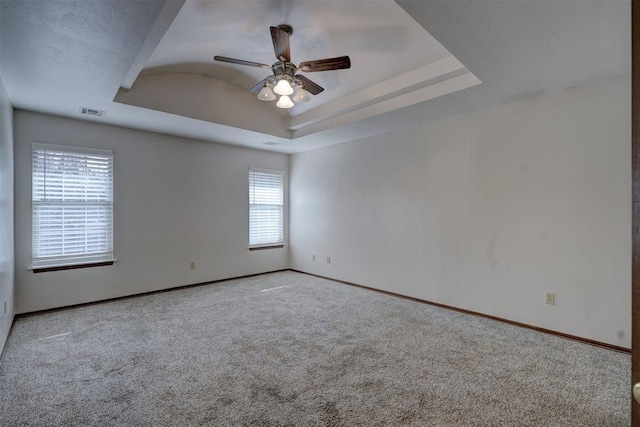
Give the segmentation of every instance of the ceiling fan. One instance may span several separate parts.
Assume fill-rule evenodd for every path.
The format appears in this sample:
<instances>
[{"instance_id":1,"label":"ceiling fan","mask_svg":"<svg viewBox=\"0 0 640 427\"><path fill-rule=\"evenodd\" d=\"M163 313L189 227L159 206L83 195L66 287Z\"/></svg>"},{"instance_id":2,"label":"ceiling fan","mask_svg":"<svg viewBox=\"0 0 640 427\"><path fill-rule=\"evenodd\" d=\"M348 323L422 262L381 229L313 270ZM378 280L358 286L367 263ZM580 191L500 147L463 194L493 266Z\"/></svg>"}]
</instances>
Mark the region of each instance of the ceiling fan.
<instances>
[{"instance_id":1,"label":"ceiling fan","mask_svg":"<svg viewBox=\"0 0 640 427\"><path fill-rule=\"evenodd\" d=\"M290 108L294 106L294 102L306 102L310 100L310 94L317 95L325 89L298 72L314 72L344 69L350 68L351 64L349 56L345 56L301 62L298 66L291 62L289 39L293 32L293 28L289 25L283 24L270 28L275 54L278 61L271 65L215 55L214 60L228 63L258 67L271 70L274 74L267 77L250 89L250 93L257 93L258 100L267 101L273 101L280 95L276 106L280 108ZM293 100L288 96L294 93Z\"/></svg>"}]
</instances>

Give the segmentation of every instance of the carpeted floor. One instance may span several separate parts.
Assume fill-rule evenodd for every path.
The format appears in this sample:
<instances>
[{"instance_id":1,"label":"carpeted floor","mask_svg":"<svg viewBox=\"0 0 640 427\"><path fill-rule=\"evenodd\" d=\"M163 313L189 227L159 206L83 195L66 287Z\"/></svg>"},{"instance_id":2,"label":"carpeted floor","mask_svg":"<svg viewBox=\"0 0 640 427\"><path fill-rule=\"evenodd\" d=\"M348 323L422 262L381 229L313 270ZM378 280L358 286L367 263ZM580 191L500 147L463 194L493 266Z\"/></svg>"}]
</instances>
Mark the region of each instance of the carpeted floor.
<instances>
[{"instance_id":1,"label":"carpeted floor","mask_svg":"<svg viewBox=\"0 0 640 427\"><path fill-rule=\"evenodd\" d=\"M0 369L0 426L221 426L228 425L287 426L398 425L429 426L629 426L630 422L630 356L486 319L466 315L294 272L282 272L17 318Z\"/></svg>"}]
</instances>

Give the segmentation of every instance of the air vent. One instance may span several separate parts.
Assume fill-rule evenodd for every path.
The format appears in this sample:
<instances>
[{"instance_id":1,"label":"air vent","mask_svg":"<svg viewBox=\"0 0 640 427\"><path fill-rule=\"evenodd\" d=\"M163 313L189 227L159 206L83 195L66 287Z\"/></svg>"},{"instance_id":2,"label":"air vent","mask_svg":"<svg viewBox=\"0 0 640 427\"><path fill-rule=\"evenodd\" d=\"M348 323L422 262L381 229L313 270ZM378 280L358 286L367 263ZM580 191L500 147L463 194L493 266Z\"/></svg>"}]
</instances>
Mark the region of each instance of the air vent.
<instances>
[{"instance_id":1,"label":"air vent","mask_svg":"<svg viewBox=\"0 0 640 427\"><path fill-rule=\"evenodd\" d=\"M81 114L89 115L92 116L103 117L106 113L106 111L88 108L84 107L80 107L79 110Z\"/></svg>"},{"instance_id":2,"label":"air vent","mask_svg":"<svg viewBox=\"0 0 640 427\"><path fill-rule=\"evenodd\" d=\"M276 145L280 145L283 143L279 142L272 141L268 141L262 144L265 145L272 146Z\"/></svg>"}]
</instances>

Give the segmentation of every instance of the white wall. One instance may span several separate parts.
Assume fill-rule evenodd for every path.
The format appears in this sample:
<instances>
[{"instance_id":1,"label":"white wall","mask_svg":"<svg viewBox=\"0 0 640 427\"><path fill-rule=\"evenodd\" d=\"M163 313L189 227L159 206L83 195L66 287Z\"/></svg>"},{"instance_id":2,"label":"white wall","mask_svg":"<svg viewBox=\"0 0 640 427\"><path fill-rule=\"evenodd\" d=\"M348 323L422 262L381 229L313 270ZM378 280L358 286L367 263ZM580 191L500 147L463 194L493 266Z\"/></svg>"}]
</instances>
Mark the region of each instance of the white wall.
<instances>
[{"instance_id":1,"label":"white wall","mask_svg":"<svg viewBox=\"0 0 640 427\"><path fill-rule=\"evenodd\" d=\"M15 203L16 311L20 313L134 294L190 284L288 268L288 248L248 251L248 170L250 166L288 171L288 159L286 155L191 140L21 111L16 111L14 123L15 155ZM31 259L31 146L33 142L107 149L114 151L114 246L117 262L111 266L42 273L28 271ZM189 270L190 261L196 261L196 270Z\"/></svg>"},{"instance_id":2,"label":"white wall","mask_svg":"<svg viewBox=\"0 0 640 427\"><path fill-rule=\"evenodd\" d=\"M620 346L630 347L631 244L630 141L630 78L621 78L431 123L413 129L365 139L292 156L290 164L291 207L291 266L295 269L475 311ZM556 305L544 305L544 291L556 292Z\"/></svg>"},{"instance_id":3,"label":"white wall","mask_svg":"<svg viewBox=\"0 0 640 427\"><path fill-rule=\"evenodd\" d=\"M14 316L13 302L14 296L14 227L13 221L14 210L13 141L13 134L12 125L13 109L8 98L2 79L0 77L0 353L1 353L7 338ZM4 311L5 300L7 312Z\"/></svg>"}]
</instances>

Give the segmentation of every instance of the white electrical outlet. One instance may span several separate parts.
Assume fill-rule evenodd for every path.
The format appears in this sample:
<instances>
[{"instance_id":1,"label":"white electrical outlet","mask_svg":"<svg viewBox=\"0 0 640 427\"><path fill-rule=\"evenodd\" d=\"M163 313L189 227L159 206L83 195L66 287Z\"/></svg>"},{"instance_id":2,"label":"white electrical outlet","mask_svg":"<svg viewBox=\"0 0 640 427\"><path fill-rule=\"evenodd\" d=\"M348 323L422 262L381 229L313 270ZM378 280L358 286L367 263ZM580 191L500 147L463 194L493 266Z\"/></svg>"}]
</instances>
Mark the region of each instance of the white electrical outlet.
<instances>
[{"instance_id":1,"label":"white electrical outlet","mask_svg":"<svg viewBox=\"0 0 640 427\"><path fill-rule=\"evenodd\" d=\"M546 304L555 305L555 293L549 292L545 292L545 302Z\"/></svg>"},{"instance_id":2,"label":"white electrical outlet","mask_svg":"<svg viewBox=\"0 0 640 427\"><path fill-rule=\"evenodd\" d=\"M316 256L314 253L312 256L312 261L316 261Z\"/></svg>"},{"instance_id":3,"label":"white electrical outlet","mask_svg":"<svg viewBox=\"0 0 640 427\"><path fill-rule=\"evenodd\" d=\"M331 257L327 257L326 260L327 264L331 264Z\"/></svg>"},{"instance_id":4,"label":"white electrical outlet","mask_svg":"<svg viewBox=\"0 0 640 427\"><path fill-rule=\"evenodd\" d=\"M196 263L193 261L191 261L190 264L190 269L192 270L196 269Z\"/></svg>"}]
</instances>

